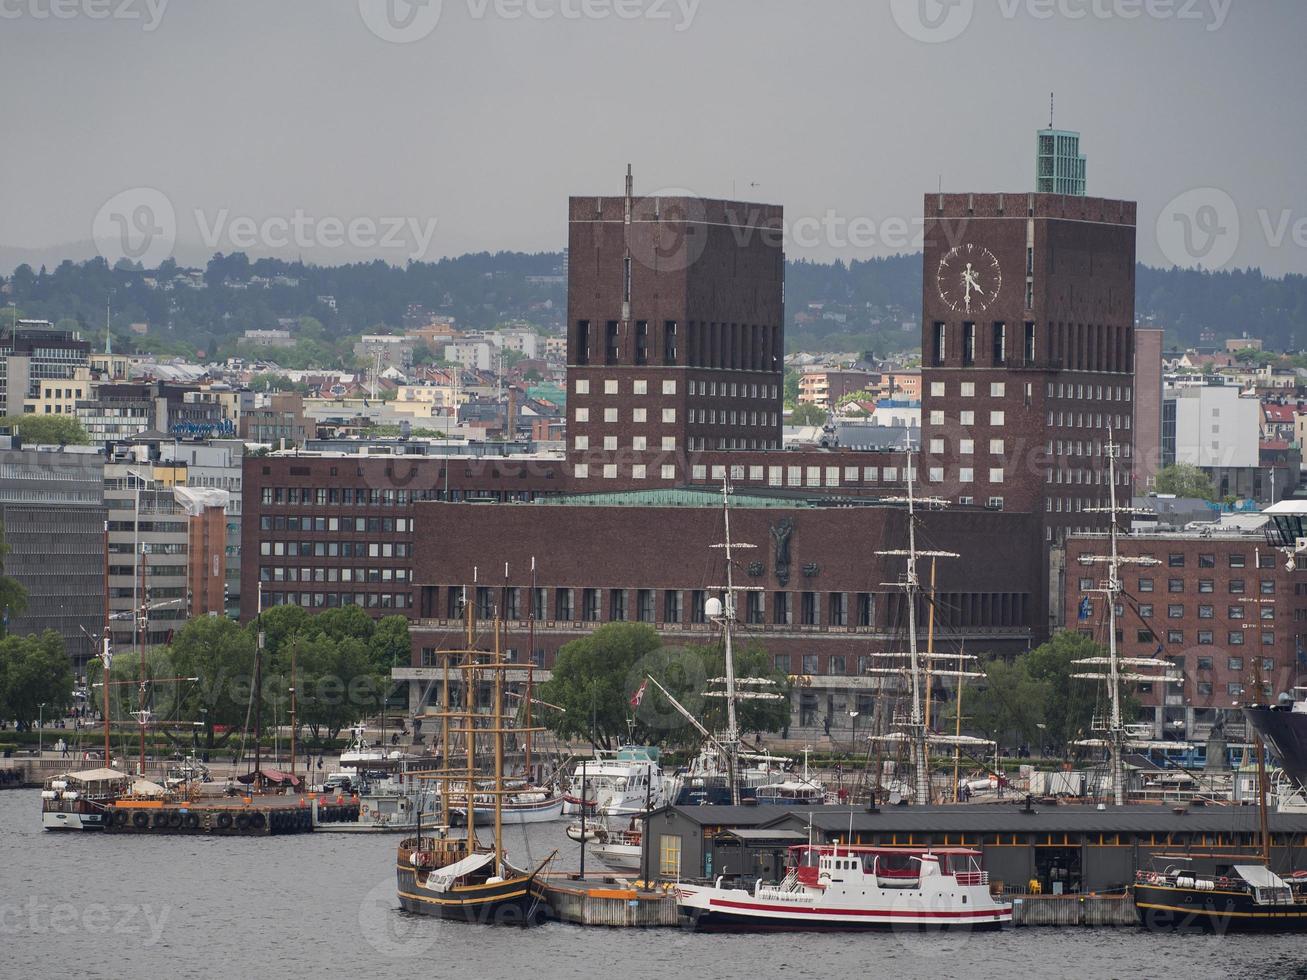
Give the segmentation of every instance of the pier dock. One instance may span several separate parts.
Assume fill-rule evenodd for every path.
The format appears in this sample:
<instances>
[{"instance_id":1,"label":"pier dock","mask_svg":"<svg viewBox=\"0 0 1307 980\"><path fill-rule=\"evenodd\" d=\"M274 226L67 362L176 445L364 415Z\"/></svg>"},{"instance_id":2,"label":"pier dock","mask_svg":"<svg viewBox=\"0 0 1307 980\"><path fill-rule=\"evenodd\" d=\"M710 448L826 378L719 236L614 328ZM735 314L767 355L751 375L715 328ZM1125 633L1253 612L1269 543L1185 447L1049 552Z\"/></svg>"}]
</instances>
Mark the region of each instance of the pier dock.
<instances>
[{"instance_id":1,"label":"pier dock","mask_svg":"<svg viewBox=\"0 0 1307 980\"><path fill-rule=\"evenodd\" d=\"M1139 923L1133 897L1129 892L1117 894L1020 895L1012 897L1014 926L1131 926Z\"/></svg>"},{"instance_id":2,"label":"pier dock","mask_svg":"<svg viewBox=\"0 0 1307 980\"><path fill-rule=\"evenodd\" d=\"M560 872L541 876L536 880L539 896L557 920L581 925L637 928L674 927L679 923L675 894L661 889L648 890L627 879L612 876L581 878L576 874Z\"/></svg>"}]
</instances>

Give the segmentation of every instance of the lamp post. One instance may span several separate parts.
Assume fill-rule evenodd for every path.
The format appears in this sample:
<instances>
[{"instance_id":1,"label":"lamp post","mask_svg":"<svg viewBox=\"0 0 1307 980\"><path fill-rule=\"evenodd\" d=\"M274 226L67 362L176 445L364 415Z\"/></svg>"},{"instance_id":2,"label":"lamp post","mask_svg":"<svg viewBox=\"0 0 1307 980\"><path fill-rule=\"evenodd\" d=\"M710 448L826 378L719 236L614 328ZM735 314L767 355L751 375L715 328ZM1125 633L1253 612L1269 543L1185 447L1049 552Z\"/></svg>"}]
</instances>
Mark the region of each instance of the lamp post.
<instances>
[{"instance_id":1,"label":"lamp post","mask_svg":"<svg viewBox=\"0 0 1307 980\"><path fill-rule=\"evenodd\" d=\"M47 702L42 702L38 704L38 758L43 757L43 710Z\"/></svg>"}]
</instances>

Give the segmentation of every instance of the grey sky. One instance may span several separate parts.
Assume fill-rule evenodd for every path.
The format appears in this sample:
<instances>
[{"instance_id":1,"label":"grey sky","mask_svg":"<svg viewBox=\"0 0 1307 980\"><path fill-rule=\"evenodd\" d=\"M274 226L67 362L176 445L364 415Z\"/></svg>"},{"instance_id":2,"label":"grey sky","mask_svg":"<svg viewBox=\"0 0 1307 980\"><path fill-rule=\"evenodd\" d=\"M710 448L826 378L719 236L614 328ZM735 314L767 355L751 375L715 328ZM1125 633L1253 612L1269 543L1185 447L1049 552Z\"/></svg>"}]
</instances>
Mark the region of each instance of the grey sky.
<instances>
[{"instance_id":1,"label":"grey sky","mask_svg":"<svg viewBox=\"0 0 1307 980\"><path fill-rule=\"evenodd\" d=\"M383 0L169 0L153 30L148 0L0 0L0 78L6 97L0 245L85 255L104 204L128 188L156 188L175 211L179 258L192 258L216 249L232 251L231 220L244 217L264 253L284 239L282 224L302 215L305 246L274 247L275 254L339 261L370 255L402 262L436 221L426 257L484 249L558 249L564 244L567 195L620 192L625 163L635 164L637 193L671 188L780 203L792 228L790 257L852 258L909 249L924 191L1025 190L1032 187L1034 131L1047 122L1048 91L1057 92L1056 123L1081 131L1091 194L1139 200L1139 258L1164 264L1188 246L1182 238L1158 242L1157 219L1178 194L1207 186L1163 215L1166 229L1225 234L1219 246L1192 254L1280 273L1307 271L1306 4L1291 0L1159 0L1151 15L1144 0L976 0L936 11L937 0L538 0L443 0L439 22L418 41L387 43ZM375 248L364 231L338 247L320 218L372 218ZM433 8L410 10L393 0L421 33ZM928 24L913 19L919 3L941 20L932 41ZM135 19L89 16L101 3ZM1232 234L1224 192L1237 210L1238 235ZM49 17L51 3L67 5L68 19Z\"/></svg>"}]
</instances>

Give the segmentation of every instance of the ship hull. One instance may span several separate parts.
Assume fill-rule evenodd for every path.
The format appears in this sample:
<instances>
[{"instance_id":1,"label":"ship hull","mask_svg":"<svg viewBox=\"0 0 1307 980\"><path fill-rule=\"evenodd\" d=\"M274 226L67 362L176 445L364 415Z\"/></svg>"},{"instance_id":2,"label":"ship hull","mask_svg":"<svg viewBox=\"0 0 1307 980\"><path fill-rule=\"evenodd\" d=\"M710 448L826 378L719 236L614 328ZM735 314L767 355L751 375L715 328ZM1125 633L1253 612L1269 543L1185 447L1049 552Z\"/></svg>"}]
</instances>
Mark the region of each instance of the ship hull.
<instances>
[{"instance_id":1,"label":"ship hull","mask_svg":"<svg viewBox=\"0 0 1307 980\"><path fill-rule=\"evenodd\" d=\"M55 811L42 811L42 824L44 829L52 831L104 830L104 817L102 813L90 813Z\"/></svg>"},{"instance_id":2,"label":"ship hull","mask_svg":"<svg viewBox=\"0 0 1307 980\"><path fill-rule=\"evenodd\" d=\"M964 918L927 913L920 914L887 910L869 910L843 914L816 910L802 912L782 907L724 907L714 904L705 909L683 908L683 913L694 928L706 931L770 931L789 932L812 931L962 931L966 932L995 931L1011 925L1011 913L984 913Z\"/></svg>"},{"instance_id":3,"label":"ship hull","mask_svg":"<svg viewBox=\"0 0 1307 980\"><path fill-rule=\"evenodd\" d=\"M1254 705L1243 707L1245 717L1261 737L1277 755L1284 770L1294 781L1300 791L1307 793L1307 712L1290 710L1264 705Z\"/></svg>"},{"instance_id":4,"label":"ship hull","mask_svg":"<svg viewBox=\"0 0 1307 980\"><path fill-rule=\"evenodd\" d=\"M498 882L450 888L449 892L437 893L418 884L417 870L397 865L398 896L401 908L409 913L474 924L527 925L544 918L544 909L534 893L534 875L517 875Z\"/></svg>"},{"instance_id":5,"label":"ship hull","mask_svg":"<svg viewBox=\"0 0 1307 980\"><path fill-rule=\"evenodd\" d=\"M1257 905L1251 894L1233 891L1207 890L1166 885L1138 884L1134 886L1135 902L1141 924L1150 931L1169 932L1202 932L1222 934L1228 932L1278 932L1307 931L1307 905L1288 903L1272 905Z\"/></svg>"}]
</instances>

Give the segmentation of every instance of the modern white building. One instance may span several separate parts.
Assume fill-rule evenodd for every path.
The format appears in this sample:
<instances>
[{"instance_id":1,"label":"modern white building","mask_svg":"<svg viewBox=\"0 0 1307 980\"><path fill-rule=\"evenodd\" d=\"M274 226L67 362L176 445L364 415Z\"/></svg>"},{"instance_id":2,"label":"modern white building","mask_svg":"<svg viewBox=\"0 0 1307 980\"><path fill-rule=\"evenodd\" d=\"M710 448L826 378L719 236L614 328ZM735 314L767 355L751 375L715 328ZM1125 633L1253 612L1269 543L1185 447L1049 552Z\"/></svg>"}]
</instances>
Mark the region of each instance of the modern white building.
<instances>
[{"instance_id":1,"label":"modern white building","mask_svg":"<svg viewBox=\"0 0 1307 980\"><path fill-rule=\"evenodd\" d=\"M1255 396L1241 397L1239 388L1231 385L1203 385L1167 388L1164 393L1162 431L1163 464L1186 463L1207 469L1254 467L1259 466L1259 440L1262 406Z\"/></svg>"}]
</instances>

